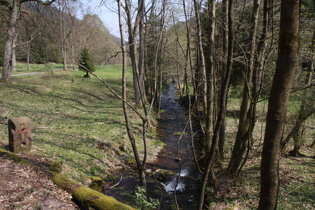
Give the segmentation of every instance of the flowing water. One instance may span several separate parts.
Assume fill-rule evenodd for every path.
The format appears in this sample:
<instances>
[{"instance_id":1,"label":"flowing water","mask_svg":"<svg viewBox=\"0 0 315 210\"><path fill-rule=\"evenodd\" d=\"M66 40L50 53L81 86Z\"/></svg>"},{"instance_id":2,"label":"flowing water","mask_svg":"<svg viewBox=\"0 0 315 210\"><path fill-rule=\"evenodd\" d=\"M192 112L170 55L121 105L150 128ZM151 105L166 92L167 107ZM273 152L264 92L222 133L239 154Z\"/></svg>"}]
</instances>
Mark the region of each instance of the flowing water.
<instances>
[{"instance_id":1,"label":"flowing water","mask_svg":"<svg viewBox=\"0 0 315 210\"><path fill-rule=\"evenodd\" d=\"M171 172L172 175L168 176L166 180L159 181L153 176L147 176L147 186L148 196L151 198L159 199L161 204L160 203L159 209L165 209L167 210L176 209L175 200L176 199L180 209L196 209L199 190L197 189L199 176L194 163L192 149L192 144L189 132L188 118L185 114L185 111L178 101L179 97L174 83L172 83L167 90L163 92L161 103L161 108L163 111L158 122L157 132L158 138L166 144L164 148L159 154L157 158L154 162L148 164L147 168L152 170L153 172L162 169ZM116 199L129 204L135 207L131 194L135 194L135 189L139 184L137 174L131 171L125 171L121 182L116 190L104 192L108 195L115 197ZM199 139L194 136L194 141L196 145Z\"/></svg>"}]
</instances>

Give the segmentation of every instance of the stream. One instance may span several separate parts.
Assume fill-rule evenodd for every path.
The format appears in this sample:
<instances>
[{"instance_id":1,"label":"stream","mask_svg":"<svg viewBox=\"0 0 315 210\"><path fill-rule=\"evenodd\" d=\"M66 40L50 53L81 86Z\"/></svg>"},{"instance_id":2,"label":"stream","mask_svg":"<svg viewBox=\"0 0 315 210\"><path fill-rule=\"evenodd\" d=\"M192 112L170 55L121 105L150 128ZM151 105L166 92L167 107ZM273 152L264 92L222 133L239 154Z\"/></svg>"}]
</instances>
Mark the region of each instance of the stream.
<instances>
[{"instance_id":1,"label":"stream","mask_svg":"<svg viewBox=\"0 0 315 210\"><path fill-rule=\"evenodd\" d=\"M196 209L199 197L198 183L199 175L194 162L191 144L191 140L187 123L188 122L188 118L183 107L178 102L179 97L174 83L171 83L168 89L164 91L161 100L161 110L163 110L158 121L157 132L158 138L165 143L165 147L160 152L155 161L147 164L147 168L151 171L167 171L167 175L161 179L157 179L157 176L147 176L147 187L148 197L160 200L160 205L158 209L167 210L176 209L174 192L176 187L176 199L180 209L188 209L186 210ZM139 186L138 176L136 172L128 170L123 172L122 179L120 183L115 189L106 191L105 194L115 197L119 201L129 204L134 207L136 206L134 199L136 186ZM194 136L194 144L197 144L198 140L198 136Z\"/></svg>"}]
</instances>

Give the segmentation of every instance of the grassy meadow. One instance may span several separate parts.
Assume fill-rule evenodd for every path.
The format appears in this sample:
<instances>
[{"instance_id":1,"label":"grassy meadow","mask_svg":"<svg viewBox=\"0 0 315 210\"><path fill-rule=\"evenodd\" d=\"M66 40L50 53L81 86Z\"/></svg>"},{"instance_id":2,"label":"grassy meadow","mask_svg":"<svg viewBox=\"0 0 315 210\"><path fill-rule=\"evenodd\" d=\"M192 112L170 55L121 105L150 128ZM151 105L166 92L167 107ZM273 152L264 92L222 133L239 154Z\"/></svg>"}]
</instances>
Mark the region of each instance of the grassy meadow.
<instances>
[{"instance_id":1,"label":"grassy meadow","mask_svg":"<svg viewBox=\"0 0 315 210\"><path fill-rule=\"evenodd\" d=\"M83 78L84 73L77 70L66 71L58 70L52 72L50 68L46 73L18 76L12 76L8 84L0 84L0 119L24 116L31 118L33 126L33 145L32 153L43 155L63 162L63 174L84 184L90 183L90 177L97 176L105 178L110 175L113 171L124 167L125 158L133 157L128 137L125 130L122 104L96 77ZM95 73L110 85L117 93L121 96L121 67L98 67ZM8 145L7 125L0 123L0 145ZM138 124L142 122L131 111L132 125L137 136L140 132ZM133 98L131 84L132 78L129 70L127 77L129 81L128 93L131 103ZM153 135L149 134L149 145L156 147L157 142ZM14 74L27 73L19 66Z\"/></svg>"}]
</instances>

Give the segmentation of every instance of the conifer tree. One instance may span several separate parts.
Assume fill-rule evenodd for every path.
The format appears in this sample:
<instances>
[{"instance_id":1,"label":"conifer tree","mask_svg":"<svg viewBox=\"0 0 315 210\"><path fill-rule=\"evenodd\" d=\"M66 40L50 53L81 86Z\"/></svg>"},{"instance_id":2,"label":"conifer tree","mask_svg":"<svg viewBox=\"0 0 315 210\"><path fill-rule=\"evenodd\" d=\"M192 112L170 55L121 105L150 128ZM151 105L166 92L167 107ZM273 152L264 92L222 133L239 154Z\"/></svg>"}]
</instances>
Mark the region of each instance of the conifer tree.
<instances>
[{"instance_id":1,"label":"conifer tree","mask_svg":"<svg viewBox=\"0 0 315 210\"><path fill-rule=\"evenodd\" d=\"M95 71L95 67L93 61L93 60L87 48L84 48L81 54L80 60L79 63L80 63L79 68L81 71L85 71L86 73L87 74L83 77L89 78L90 76L89 77L89 72L93 72Z\"/></svg>"}]
</instances>

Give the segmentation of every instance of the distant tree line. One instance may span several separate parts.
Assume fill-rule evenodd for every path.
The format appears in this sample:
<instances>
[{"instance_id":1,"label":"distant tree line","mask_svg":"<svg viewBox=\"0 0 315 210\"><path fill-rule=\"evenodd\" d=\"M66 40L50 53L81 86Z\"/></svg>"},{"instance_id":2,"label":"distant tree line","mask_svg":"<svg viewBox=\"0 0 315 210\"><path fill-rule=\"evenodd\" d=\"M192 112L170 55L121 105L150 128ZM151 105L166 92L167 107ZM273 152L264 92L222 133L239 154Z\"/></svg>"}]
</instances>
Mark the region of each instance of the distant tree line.
<instances>
[{"instance_id":1,"label":"distant tree line","mask_svg":"<svg viewBox=\"0 0 315 210\"><path fill-rule=\"evenodd\" d=\"M84 48L89 49L94 61L98 65L104 65L120 63L119 48L117 41L117 37L112 36L100 18L94 14L85 14L82 19L78 18L76 13L78 5L76 3L68 1L57 1L48 6L40 4L36 1L26 1L20 5L17 22L13 48L15 48L16 60L22 62L43 64L51 62L60 63L64 63L66 69L66 64L73 64L78 61L80 55ZM0 65L2 65L4 60L4 48L7 36L9 22L10 7L4 4L0 4L1 11L0 16Z\"/></svg>"}]
</instances>

